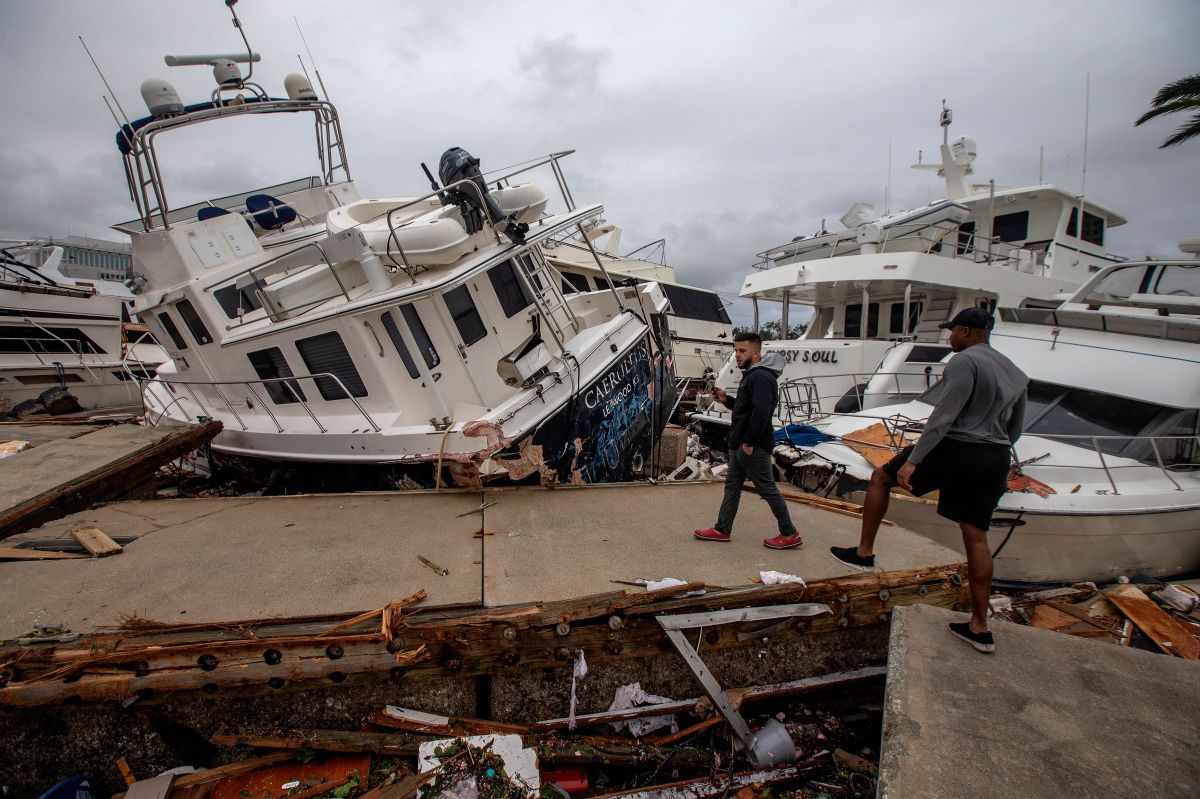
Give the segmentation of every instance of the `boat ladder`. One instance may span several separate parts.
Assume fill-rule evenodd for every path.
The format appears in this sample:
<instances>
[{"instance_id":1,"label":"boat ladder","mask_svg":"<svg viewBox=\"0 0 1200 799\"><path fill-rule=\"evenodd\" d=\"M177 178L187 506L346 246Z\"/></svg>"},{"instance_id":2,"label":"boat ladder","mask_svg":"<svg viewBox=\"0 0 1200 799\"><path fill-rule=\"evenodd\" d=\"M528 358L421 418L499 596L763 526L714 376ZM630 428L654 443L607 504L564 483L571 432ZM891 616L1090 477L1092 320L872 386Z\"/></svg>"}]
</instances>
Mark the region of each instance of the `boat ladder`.
<instances>
[{"instance_id":1,"label":"boat ladder","mask_svg":"<svg viewBox=\"0 0 1200 799\"><path fill-rule=\"evenodd\" d=\"M540 251L532 250L518 256L515 260L521 272L525 283L533 295L533 300L544 321L552 327L560 341L565 341L573 337L579 331L578 323L572 311L568 307L556 274L548 265Z\"/></svg>"}]
</instances>

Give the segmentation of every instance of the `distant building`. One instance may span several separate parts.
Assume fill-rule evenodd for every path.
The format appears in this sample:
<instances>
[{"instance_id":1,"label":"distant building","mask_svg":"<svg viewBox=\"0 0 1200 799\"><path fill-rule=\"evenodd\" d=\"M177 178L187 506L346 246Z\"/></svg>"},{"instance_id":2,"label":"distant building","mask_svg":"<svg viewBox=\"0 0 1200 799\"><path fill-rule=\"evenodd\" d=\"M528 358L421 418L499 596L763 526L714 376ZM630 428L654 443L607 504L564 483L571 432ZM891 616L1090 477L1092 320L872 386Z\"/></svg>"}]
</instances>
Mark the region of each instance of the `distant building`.
<instances>
[{"instance_id":1,"label":"distant building","mask_svg":"<svg viewBox=\"0 0 1200 799\"><path fill-rule=\"evenodd\" d=\"M80 279L97 279L123 281L130 277L132 269L131 244L77 236L51 237L37 240L48 245L62 247L63 253L60 269L64 275ZM42 255L34 265L39 266L43 263L46 255Z\"/></svg>"}]
</instances>

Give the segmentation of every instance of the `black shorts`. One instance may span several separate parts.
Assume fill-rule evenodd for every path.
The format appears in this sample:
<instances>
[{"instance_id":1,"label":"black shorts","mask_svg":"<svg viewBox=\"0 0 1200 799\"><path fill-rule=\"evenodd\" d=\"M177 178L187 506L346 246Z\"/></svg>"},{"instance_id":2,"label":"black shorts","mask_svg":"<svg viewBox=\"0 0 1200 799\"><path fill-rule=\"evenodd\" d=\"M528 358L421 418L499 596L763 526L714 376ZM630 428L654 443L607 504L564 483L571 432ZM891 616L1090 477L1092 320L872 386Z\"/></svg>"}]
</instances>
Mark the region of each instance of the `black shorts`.
<instances>
[{"instance_id":1,"label":"black shorts","mask_svg":"<svg viewBox=\"0 0 1200 799\"><path fill-rule=\"evenodd\" d=\"M937 510L940 515L956 522L965 523L987 530L993 513L1006 490L1011 459L1009 445L973 443L944 438L915 468L911 481L913 495L920 496L934 490L940 490ZM895 481L899 470L907 461L914 447L908 446L881 468Z\"/></svg>"}]
</instances>

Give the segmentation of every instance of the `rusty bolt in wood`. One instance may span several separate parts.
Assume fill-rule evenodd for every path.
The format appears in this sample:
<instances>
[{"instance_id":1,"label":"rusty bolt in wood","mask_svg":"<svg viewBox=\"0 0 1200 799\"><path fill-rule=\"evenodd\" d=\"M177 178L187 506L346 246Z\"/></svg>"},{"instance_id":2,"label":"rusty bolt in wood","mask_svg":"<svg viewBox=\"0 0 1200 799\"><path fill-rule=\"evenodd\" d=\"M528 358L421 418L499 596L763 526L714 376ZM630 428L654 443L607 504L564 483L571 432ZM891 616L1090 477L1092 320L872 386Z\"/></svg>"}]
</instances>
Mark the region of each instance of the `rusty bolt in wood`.
<instances>
[{"instance_id":1,"label":"rusty bolt in wood","mask_svg":"<svg viewBox=\"0 0 1200 799\"><path fill-rule=\"evenodd\" d=\"M556 634L560 636L565 636L569 634L571 630L570 624L564 621L557 624L555 628Z\"/></svg>"}]
</instances>

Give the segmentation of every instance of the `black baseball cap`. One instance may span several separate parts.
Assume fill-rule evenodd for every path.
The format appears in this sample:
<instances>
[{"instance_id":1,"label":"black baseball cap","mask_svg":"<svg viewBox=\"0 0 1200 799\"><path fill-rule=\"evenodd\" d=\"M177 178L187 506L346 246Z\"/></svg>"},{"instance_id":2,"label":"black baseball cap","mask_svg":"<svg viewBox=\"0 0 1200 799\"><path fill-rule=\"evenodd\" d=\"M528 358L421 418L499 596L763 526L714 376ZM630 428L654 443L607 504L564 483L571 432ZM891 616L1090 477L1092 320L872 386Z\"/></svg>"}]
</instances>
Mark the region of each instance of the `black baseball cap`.
<instances>
[{"instance_id":1,"label":"black baseball cap","mask_svg":"<svg viewBox=\"0 0 1200 799\"><path fill-rule=\"evenodd\" d=\"M968 308L961 311L950 320L939 325L939 328L944 329L960 326L978 329L989 330L993 327L993 319L987 311L981 308Z\"/></svg>"}]
</instances>

